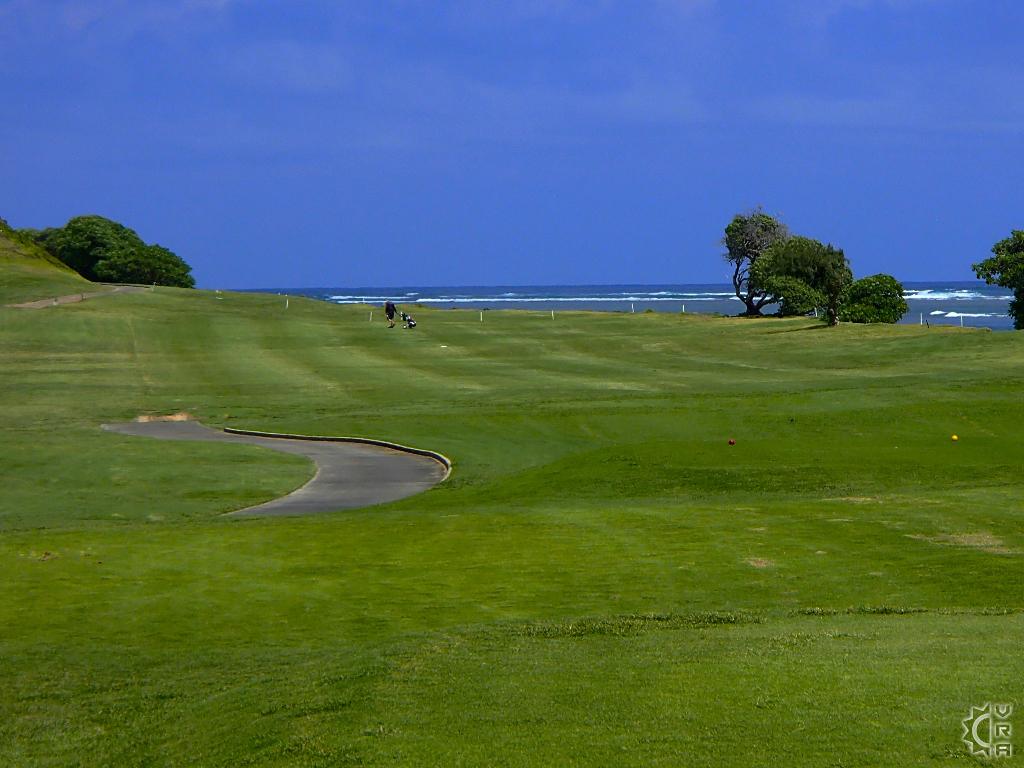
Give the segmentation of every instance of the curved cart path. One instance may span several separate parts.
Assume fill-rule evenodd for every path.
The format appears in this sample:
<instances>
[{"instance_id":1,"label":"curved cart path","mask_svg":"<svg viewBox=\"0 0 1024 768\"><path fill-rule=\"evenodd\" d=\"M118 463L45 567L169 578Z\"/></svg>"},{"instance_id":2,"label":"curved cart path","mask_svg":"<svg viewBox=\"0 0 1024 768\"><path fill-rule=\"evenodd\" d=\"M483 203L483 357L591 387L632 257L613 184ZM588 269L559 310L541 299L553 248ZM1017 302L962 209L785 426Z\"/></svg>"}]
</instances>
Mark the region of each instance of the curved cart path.
<instances>
[{"instance_id":1,"label":"curved cart path","mask_svg":"<svg viewBox=\"0 0 1024 768\"><path fill-rule=\"evenodd\" d=\"M105 430L122 434L170 440L227 442L252 444L309 458L317 465L317 473L307 484L287 495L260 505L235 511L230 515L263 516L299 515L363 507L404 498L428 489L447 477L447 468L436 459L380 446L315 439L300 439L231 434L206 427L194 421L155 421L102 425Z\"/></svg>"}]
</instances>

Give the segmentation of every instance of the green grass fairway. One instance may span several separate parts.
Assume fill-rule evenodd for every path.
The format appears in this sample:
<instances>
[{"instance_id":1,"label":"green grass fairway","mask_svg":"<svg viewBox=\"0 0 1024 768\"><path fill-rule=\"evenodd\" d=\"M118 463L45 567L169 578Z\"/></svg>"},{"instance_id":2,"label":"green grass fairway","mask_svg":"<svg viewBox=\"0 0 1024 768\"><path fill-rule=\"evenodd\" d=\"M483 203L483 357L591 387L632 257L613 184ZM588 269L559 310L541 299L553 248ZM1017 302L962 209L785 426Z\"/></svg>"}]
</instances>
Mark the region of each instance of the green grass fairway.
<instances>
[{"instance_id":1,"label":"green grass fairway","mask_svg":"<svg viewBox=\"0 0 1024 768\"><path fill-rule=\"evenodd\" d=\"M0 766L25 766L959 766L977 764L960 743L960 721L974 704L1012 702L1024 713L1024 395L1024 335L912 327L821 326L807 320L744 320L658 314L519 313L418 309L415 332L367 322L368 309L271 296L160 289L39 311L0 310L0 628ZM450 481L422 495L380 507L304 518L234 519L220 514L283 494L307 481L313 468L303 460L247 446L158 442L103 433L100 423L180 410L210 424L312 434L368 435L439 450L456 461ZM1024 715L1016 714L1017 747L1024 750Z\"/></svg>"}]
</instances>

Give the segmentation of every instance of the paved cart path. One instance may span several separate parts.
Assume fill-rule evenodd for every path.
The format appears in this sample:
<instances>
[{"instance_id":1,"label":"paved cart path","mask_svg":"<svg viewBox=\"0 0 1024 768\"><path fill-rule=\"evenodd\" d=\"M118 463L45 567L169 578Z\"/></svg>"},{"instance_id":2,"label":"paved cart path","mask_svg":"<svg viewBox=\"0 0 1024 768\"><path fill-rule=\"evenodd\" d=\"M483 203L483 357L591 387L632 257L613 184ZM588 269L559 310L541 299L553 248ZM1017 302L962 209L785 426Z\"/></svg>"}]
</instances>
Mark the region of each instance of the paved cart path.
<instances>
[{"instance_id":1,"label":"paved cart path","mask_svg":"<svg viewBox=\"0 0 1024 768\"><path fill-rule=\"evenodd\" d=\"M232 515L265 516L299 515L363 507L404 498L428 489L447 477L447 468L435 459L381 446L312 439L297 439L231 434L206 427L194 421L154 421L104 425L105 430L122 434L168 440L246 443L307 457L316 463L317 473L307 484L287 495L264 504L228 513Z\"/></svg>"}]
</instances>

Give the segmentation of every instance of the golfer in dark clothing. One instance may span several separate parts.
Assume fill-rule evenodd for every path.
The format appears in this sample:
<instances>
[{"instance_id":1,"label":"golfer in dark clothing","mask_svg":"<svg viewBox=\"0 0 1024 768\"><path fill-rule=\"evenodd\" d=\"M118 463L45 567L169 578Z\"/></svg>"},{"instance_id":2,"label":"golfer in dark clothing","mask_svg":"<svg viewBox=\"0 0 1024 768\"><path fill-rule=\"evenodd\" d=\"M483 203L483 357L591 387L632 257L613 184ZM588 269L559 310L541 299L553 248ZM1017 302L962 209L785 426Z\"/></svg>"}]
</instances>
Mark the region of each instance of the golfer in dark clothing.
<instances>
[{"instance_id":1,"label":"golfer in dark clothing","mask_svg":"<svg viewBox=\"0 0 1024 768\"><path fill-rule=\"evenodd\" d=\"M389 329L390 328L394 327L395 323L396 305L391 301L389 300L385 302L384 309Z\"/></svg>"}]
</instances>

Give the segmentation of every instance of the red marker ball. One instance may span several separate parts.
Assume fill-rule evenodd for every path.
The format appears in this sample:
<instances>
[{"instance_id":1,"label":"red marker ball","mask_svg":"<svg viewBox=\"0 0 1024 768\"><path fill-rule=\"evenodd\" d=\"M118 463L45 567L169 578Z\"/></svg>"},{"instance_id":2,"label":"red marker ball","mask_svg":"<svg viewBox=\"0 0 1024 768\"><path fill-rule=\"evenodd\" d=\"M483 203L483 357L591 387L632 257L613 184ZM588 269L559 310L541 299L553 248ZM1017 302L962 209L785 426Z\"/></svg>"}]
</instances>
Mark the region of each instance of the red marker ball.
<instances>
[{"instance_id":1,"label":"red marker ball","mask_svg":"<svg viewBox=\"0 0 1024 768\"><path fill-rule=\"evenodd\" d=\"M728 444L731 446L736 444L736 443L735 439L729 439Z\"/></svg>"}]
</instances>

